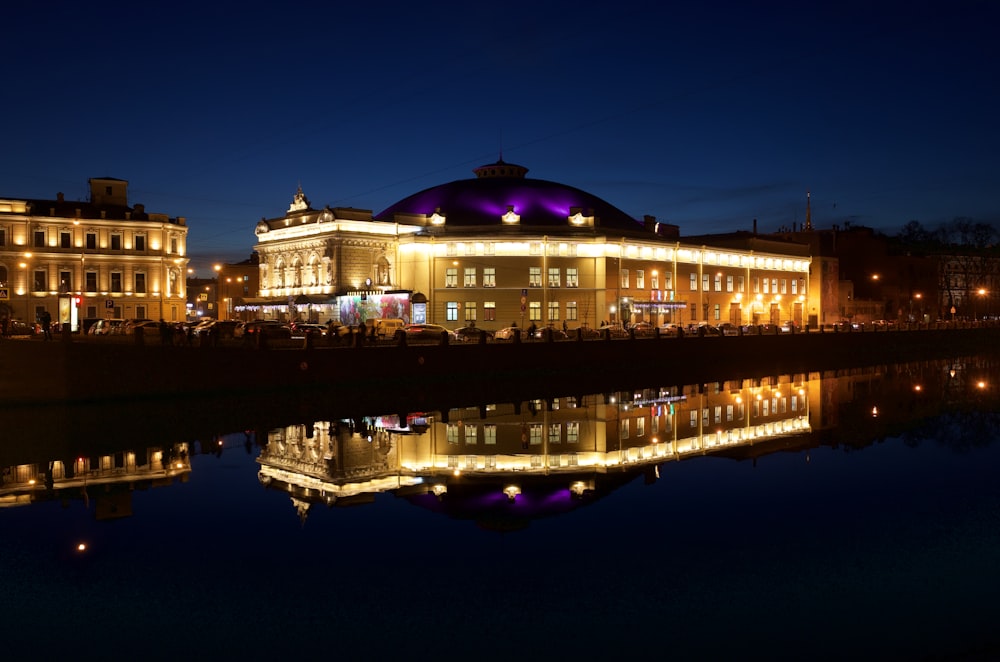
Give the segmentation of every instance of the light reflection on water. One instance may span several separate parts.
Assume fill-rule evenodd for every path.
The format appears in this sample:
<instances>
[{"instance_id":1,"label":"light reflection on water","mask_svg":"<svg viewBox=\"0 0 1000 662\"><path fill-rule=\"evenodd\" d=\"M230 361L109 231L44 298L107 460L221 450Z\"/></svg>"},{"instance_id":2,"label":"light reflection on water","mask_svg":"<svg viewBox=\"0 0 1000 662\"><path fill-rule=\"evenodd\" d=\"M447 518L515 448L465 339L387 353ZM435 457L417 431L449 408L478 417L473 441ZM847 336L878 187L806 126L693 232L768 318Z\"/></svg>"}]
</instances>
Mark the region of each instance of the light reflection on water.
<instances>
[{"instance_id":1,"label":"light reflection on water","mask_svg":"<svg viewBox=\"0 0 1000 662\"><path fill-rule=\"evenodd\" d=\"M319 421L177 441L176 445L41 459L8 445L0 514L3 587L9 596L1 615L14 634L14 653L44 644L47 652L155 644L163 656L321 653L354 656L393 652L425 657L463 649L490 660L507 654L599 657L644 652L681 657L902 658L963 653L994 645L1000 526L996 408L997 366L986 360L879 367L840 375L802 374L688 387L669 387L421 414L402 435L402 422L377 410L350 420Z\"/></svg>"}]
</instances>

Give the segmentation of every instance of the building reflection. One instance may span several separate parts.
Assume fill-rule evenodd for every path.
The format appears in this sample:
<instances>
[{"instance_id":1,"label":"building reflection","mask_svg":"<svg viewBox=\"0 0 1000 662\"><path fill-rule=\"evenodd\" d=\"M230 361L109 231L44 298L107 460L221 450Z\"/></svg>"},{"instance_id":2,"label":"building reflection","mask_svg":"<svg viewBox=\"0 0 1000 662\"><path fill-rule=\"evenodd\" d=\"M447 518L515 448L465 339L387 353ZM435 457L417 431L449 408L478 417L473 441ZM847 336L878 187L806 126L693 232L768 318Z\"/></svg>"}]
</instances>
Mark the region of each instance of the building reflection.
<instances>
[{"instance_id":1,"label":"building reflection","mask_svg":"<svg viewBox=\"0 0 1000 662\"><path fill-rule=\"evenodd\" d=\"M650 388L428 412L327 421L270 429L258 458L261 484L288 492L301 519L316 505L353 505L373 501L377 493L390 492L432 510L497 528L517 528L536 518L562 513L600 498L641 475L647 482L658 480L664 464L710 455L753 461L769 453L828 445L856 449L897 434L959 402L967 403L971 395L996 399L988 381L996 370L993 359L973 359L954 362L934 362L872 367L841 372L793 374L679 387ZM978 404L981 412L993 405Z\"/></svg>"},{"instance_id":2,"label":"building reflection","mask_svg":"<svg viewBox=\"0 0 1000 662\"><path fill-rule=\"evenodd\" d=\"M221 455L228 446L256 456L260 483L287 496L304 521L312 508L372 503L378 494L389 493L427 509L503 531L587 505L638 479L654 483L669 464L707 455L751 462L774 452L806 450L823 446L857 450L892 437L914 445L930 439L960 450L996 440L1000 363L993 357L969 358L740 379L708 384L638 388L594 394L493 403L441 411L335 418L278 426L264 425L248 410L246 424L227 436L211 431L193 441L190 427L159 417L155 431L141 436L147 446L132 445L131 435L102 435L105 412L94 413L91 427L69 413L62 416L76 425L49 425L47 434L4 445L0 470L0 508L54 500L86 502L99 520L129 516L133 491L187 482L193 454Z\"/></svg>"},{"instance_id":3,"label":"building reflection","mask_svg":"<svg viewBox=\"0 0 1000 662\"><path fill-rule=\"evenodd\" d=\"M32 462L4 467L0 476L0 507L22 506L42 501L60 500L64 502L78 500L93 507L96 519L112 519L132 515L132 495L134 491L170 485L177 480L185 481L191 470L187 443L179 443L166 448L145 448L82 456L69 459L55 459L45 462Z\"/></svg>"}]
</instances>

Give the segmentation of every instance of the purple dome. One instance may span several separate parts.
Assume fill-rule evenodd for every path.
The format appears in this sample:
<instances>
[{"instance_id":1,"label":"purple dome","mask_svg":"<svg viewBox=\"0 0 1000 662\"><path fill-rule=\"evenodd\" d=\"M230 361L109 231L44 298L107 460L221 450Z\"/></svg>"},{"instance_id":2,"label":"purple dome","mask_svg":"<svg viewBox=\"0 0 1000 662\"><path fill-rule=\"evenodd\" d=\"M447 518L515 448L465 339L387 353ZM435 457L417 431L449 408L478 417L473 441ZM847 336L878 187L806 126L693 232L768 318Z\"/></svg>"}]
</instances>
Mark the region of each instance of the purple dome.
<instances>
[{"instance_id":1,"label":"purple dome","mask_svg":"<svg viewBox=\"0 0 1000 662\"><path fill-rule=\"evenodd\" d=\"M604 230L612 229L627 232L642 231L642 223L600 198L573 187L549 181L524 178L528 168L500 161L474 169L477 178L454 181L426 189L407 197L374 216L379 220L393 222L395 214L423 214L429 216L437 211L444 216L448 227L498 227L501 223L501 217L510 209L520 216L520 227L570 229L566 219L577 212L594 217L594 225Z\"/></svg>"}]
</instances>

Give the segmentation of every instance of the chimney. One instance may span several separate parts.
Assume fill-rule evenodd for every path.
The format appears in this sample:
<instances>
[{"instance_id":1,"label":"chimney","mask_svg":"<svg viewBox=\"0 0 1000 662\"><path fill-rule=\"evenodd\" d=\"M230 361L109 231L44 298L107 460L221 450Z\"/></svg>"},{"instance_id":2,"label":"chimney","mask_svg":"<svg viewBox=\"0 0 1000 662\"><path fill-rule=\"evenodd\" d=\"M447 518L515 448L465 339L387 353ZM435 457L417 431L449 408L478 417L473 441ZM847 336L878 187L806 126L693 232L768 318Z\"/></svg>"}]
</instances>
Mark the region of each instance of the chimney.
<instances>
[{"instance_id":1,"label":"chimney","mask_svg":"<svg viewBox=\"0 0 1000 662\"><path fill-rule=\"evenodd\" d=\"M643 215L643 221L644 227L647 231L652 232L656 232L657 223L656 222L656 217L651 215Z\"/></svg>"},{"instance_id":2,"label":"chimney","mask_svg":"<svg viewBox=\"0 0 1000 662\"><path fill-rule=\"evenodd\" d=\"M757 218L753 219L753 235L756 236L757 234Z\"/></svg>"},{"instance_id":3,"label":"chimney","mask_svg":"<svg viewBox=\"0 0 1000 662\"><path fill-rule=\"evenodd\" d=\"M57 201L61 203L64 202L64 193L62 192L58 192L57 195Z\"/></svg>"}]
</instances>

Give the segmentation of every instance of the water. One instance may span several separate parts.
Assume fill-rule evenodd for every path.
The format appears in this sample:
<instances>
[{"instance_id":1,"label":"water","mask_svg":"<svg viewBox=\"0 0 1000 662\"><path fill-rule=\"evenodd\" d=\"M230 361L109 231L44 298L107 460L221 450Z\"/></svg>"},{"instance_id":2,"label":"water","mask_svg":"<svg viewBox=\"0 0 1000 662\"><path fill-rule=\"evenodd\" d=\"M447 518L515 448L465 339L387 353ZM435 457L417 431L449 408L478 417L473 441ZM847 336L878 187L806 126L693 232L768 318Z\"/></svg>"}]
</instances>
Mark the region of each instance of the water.
<instances>
[{"instance_id":1,"label":"water","mask_svg":"<svg viewBox=\"0 0 1000 662\"><path fill-rule=\"evenodd\" d=\"M227 434L194 440L167 462L175 475L155 481L117 479L114 453L103 471L75 472L87 489L60 478L48 489L20 481L59 467L12 463L4 472L0 580L5 595L0 610L6 652L183 658L292 656L455 658L621 657L644 653L673 659L994 659L1000 652L996 628L1000 590L1000 458L996 424L997 367L987 361L880 367L840 376L794 376L704 390L674 387L590 398L555 410L498 406L495 411L438 413L424 434L392 434L375 418ZM496 425L496 447L448 442L448 424L462 427ZM512 448L507 436L543 419L543 444ZM554 420L565 434L572 419L582 420L576 448L547 436ZM765 412L750 401L764 390L776 407ZM461 469L493 456L499 468ZM579 498L568 489L580 479L591 482ZM510 501L501 489L516 482L523 491ZM532 456L552 466L532 474ZM636 436L637 418L645 417L643 440ZM650 443L653 417L658 418L657 443ZM438 483L448 488L439 499L429 490ZM780 402L798 392L794 411Z\"/></svg>"}]
</instances>

